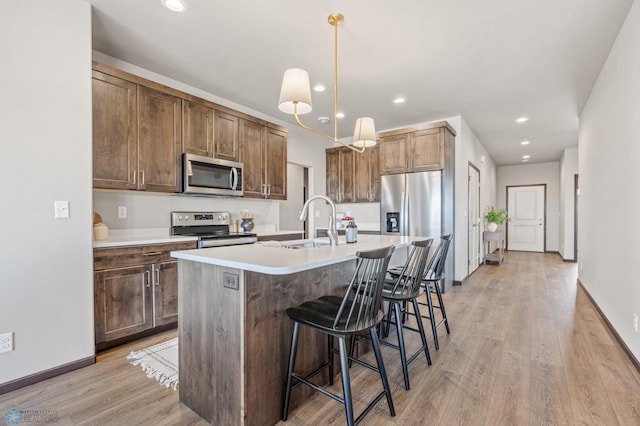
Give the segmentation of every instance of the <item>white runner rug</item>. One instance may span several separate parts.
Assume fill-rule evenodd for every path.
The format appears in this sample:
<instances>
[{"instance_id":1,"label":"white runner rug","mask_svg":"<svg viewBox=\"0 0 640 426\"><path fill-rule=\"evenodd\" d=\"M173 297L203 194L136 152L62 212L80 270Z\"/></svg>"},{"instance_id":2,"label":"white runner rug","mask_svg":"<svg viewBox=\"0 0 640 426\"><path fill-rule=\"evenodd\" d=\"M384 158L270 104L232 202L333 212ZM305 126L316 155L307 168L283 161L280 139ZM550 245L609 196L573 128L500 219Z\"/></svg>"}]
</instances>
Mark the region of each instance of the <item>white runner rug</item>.
<instances>
[{"instance_id":1,"label":"white runner rug","mask_svg":"<svg viewBox=\"0 0 640 426\"><path fill-rule=\"evenodd\" d=\"M170 340L136 352L131 352L126 358L134 365L140 365L147 376L155 378L159 383L176 390L178 386L178 339L176 338Z\"/></svg>"}]
</instances>

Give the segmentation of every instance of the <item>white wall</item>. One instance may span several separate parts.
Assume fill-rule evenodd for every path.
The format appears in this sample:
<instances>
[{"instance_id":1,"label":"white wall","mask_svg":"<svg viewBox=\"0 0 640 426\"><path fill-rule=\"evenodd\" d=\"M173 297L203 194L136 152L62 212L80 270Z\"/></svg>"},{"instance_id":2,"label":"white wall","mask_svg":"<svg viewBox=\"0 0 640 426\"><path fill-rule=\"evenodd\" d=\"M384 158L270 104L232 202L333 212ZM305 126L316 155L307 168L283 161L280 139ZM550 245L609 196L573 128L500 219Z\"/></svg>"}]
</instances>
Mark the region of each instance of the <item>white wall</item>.
<instances>
[{"instance_id":1,"label":"white wall","mask_svg":"<svg viewBox=\"0 0 640 426\"><path fill-rule=\"evenodd\" d=\"M637 218L640 210L640 192L635 186L638 182L638 164L640 160L640 44L640 3L634 2L580 118L579 143L579 175L580 183L579 212L579 266L579 278L618 333L636 357L640 360L640 337L632 328L633 313L640 313L640 272L638 268L638 249L640 233L640 223Z\"/></svg>"},{"instance_id":2,"label":"white wall","mask_svg":"<svg viewBox=\"0 0 640 426\"><path fill-rule=\"evenodd\" d=\"M468 276L468 191L468 166L470 162L480 170L480 213L483 213L485 206L496 204L497 171L495 163L471 128L463 117L459 117L458 121L450 122L456 129L458 133L456 140L456 150L455 207L455 242L455 281L463 281Z\"/></svg>"},{"instance_id":3,"label":"white wall","mask_svg":"<svg viewBox=\"0 0 640 426\"><path fill-rule=\"evenodd\" d=\"M58 366L91 357L94 353L92 252L91 241L91 180L92 174L91 129L91 10L87 2L75 0L3 2L3 11L0 15L0 51L3 57L0 72L0 128L2 132L2 154L0 158L0 187L3 197L0 221L3 225L0 253L0 333L15 331L15 351L0 355L0 384ZM70 200L70 219L54 219L54 200Z\"/></svg>"},{"instance_id":4,"label":"white wall","mask_svg":"<svg viewBox=\"0 0 640 426\"><path fill-rule=\"evenodd\" d=\"M507 186L546 184L546 251L557 252L559 247L560 187L560 162L549 162L547 163L532 164L513 166L506 166L498 167L497 189L498 187L497 202L499 208L506 208L506 202Z\"/></svg>"},{"instance_id":5,"label":"white wall","mask_svg":"<svg viewBox=\"0 0 640 426\"><path fill-rule=\"evenodd\" d=\"M280 228L290 230L303 230L304 226L304 222L299 219L299 214L304 204L304 167L291 163L287 163L287 200L280 202Z\"/></svg>"},{"instance_id":6,"label":"white wall","mask_svg":"<svg viewBox=\"0 0 640 426\"><path fill-rule=\"evenodd\" d=\"M189 196L176 194L148 193L144 191L103 191L95 190L94 195L93 209L101 215L105 224L111 229L164 228L169 230L171 211L227 211L231 213L232 220L241 218L241 210L249 210L253 215L256 226L262 225L270 226L276 231L279 217L279 202L271 200L249 199L226 197L209 197ZM127 219L118 218L118 206L127 207Z\"/></svg>"},{"instance_id":7,"label":"white wall","mask_svg":"<svg viewBox=\"0 0 640 426\"><path fill-rule=\"evenodd\" d=\"M575 176L578 172L578 148L564 149L560 162L560 212L559 235L559 251L564 260L577 260L574 258L575 212Z\"/></svg>"}]
</instances>

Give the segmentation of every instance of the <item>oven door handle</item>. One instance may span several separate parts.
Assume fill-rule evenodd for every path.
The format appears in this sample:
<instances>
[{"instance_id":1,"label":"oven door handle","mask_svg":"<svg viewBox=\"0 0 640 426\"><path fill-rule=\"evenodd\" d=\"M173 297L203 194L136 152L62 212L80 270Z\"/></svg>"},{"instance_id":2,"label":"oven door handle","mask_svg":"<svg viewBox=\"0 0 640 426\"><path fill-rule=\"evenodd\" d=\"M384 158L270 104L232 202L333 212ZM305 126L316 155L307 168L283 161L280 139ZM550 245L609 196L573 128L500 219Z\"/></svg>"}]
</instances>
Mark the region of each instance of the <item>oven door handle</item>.
<instances>
[{"instance_id":1,"label":"oven door handle","mask_svg":"<svg viewBox=\"0 0 640 426\"><path fill-rule=\"evenodd\" d=\"M228 246L246 244L252 244L257 242L257 237L253 236L252 237L246 236L248 237L226 238L222 238L203 240L198 240L198 248L219 247L224 246Z\"/></svg>"},{"instance_id":2,"label":"oven door handle","mask_svg":"<svg viewBox=\"0 0 640 426\"><path fill-rule=\"evenodd\" d=\"M236 190L237 185L238 181L238 175L237 168L233 167L234 168L231 168L230 182L231 188L232 190Z\"/></svg>"}]
</instances>

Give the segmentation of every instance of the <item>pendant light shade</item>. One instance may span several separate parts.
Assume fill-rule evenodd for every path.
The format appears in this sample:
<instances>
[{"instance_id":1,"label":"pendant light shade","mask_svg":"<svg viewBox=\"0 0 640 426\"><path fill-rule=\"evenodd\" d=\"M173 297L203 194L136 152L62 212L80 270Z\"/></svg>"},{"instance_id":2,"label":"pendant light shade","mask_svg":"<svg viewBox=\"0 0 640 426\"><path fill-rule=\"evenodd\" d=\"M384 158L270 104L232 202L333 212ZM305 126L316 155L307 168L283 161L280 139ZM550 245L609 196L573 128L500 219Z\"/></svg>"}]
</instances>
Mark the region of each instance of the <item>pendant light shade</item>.
<instances>
[{"instance_id":1,"label":"pendant light shade","mask_svg":"<svg viewBox=\"0 0 640 426\"><path fill-rule=\"evenodd\" d=\"M358 118L356 122L353 140L353 145L359 148L366 147L371 147L376 145L377 139L376 135L374 122L373 118L367 117L361 117L363 118Z\"/></svg>"},{"instance_id":2,"label":"pendant light shade","mask_svg":"<svg viewBox=\"0 0 640 426\"><path fill-rule=\"evenodd\" d=\"M282 111L289 114L294 114L295 111L298 114L306 114L312 110L311 94L308 73L304 70L296 68L292 68L285 71L282 83L278 108Z\"/></svg>"}]
</instances>

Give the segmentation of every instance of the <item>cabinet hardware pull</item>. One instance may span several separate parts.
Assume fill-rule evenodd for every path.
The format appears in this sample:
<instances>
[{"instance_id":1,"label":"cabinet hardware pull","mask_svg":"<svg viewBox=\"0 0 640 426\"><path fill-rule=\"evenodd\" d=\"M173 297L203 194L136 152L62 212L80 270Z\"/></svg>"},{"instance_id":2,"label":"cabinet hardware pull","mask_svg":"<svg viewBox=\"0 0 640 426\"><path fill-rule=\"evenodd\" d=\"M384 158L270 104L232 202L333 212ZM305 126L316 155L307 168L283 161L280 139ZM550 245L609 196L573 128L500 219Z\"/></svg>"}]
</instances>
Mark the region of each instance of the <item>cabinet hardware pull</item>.
<instances>
[{"instance_id":1,"label":"cabinet hardware pull","mask_svg":"<svg viewBox=\"0 0 640 426\"><path fill-rule=\"evenodd\" d=\"M146 277L147 278L146 287L148 288L152 287L151 286L150 280L151 281L150 271L146 270L148 271L145 271Z\"/></svg>"},{"instance_id":2,"label":"cabinet hardware pull","mask_svg":"<svg viewBox=\"0 0 640 426\"><path fill-rule=\"evenodd\" d=\"M160 255L163 253L160 251L155 251L157 252L153 252L143 253L143 256L153 256Z\"/></svg>"},{"instance_id":3,"label":"cabinet hardware pull","mask_svg":"<svg viewBox=\"0 0 640 426\"><path fill-rule=\"evenodd\" d=\"M160 270L158 267L156 270L155 268L156 277L155 284L156 286L160 286Z\"/></svg>"},{"instance_id":4,"label":"cabinet hardware pull","mask_svg":"<svg viewBox=\"0 0 640 426\"><path fill-rule=\"evenodd\" d=\"M270 185L271 184L267 185L267 196L271 195Z\"/></svg>"},{"instance_id":5,"label":"cabinet hardware pull","mask_svg":"<svg viewBox=\"0 0 640 426\"><path fill-rule=\"evenodd\" d=\"M135 169L132 169L132 178L133 182L132 182L135 186L136 182L137 173Z\"/></svg>"},{"instance_id":6,"label":"cabinet hardware pull","mask_svg":"<svg viewBox=\"0 0 640 426\"><path fill-rule=\"evenodd\" d=\"M145 185L145 174L144 170L141 170L141 174L140 185L143 186Z\"/></svg>"}]
</instances>

